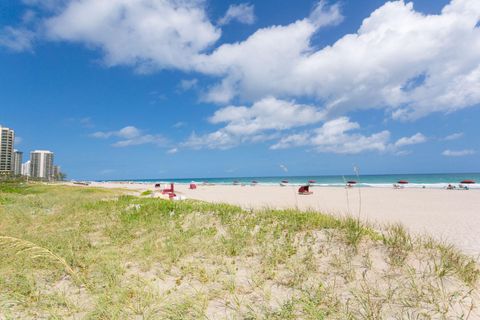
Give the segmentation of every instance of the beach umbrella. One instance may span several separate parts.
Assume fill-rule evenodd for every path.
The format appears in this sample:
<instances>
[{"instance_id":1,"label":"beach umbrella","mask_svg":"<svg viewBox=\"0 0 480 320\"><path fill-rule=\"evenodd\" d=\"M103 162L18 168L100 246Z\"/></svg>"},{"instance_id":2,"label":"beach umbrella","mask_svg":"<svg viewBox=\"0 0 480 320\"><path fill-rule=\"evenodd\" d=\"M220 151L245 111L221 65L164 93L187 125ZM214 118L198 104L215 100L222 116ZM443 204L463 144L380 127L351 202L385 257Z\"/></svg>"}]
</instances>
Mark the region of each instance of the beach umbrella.
<instances>
[{"instance_id":1,"label":"beach umbrella","mask_svg":"<svg viewBox=\"0 0 480 320\"><path fill-rule=\"evenodd\" d=\"M310 180L307 182L312 184L317 182L314 180Z\"/></svg>"},{"instance_id":2,"label":"beach umbrella","mask_svg":"<svg viewBox=\"0 0 480 320\"><path fill-rule=\"evenodd\" d=\"M347 184L356 184L357 182L353 180L349 180L351 181L347 181Z\"/></svg>"},{"instance_id":3,"label":"beach umbrella","mask_svg":"<svg viewBox=\"0 0 480 320\"><path fill-rule=\"evenodd\" d=\"M288 180L283 180L280 182L284 183L288 183Z\"/></svg>"},{"instance_id":4,"label":"beach umbrella","mask_svg":"<svg viewBox=\"0 0 480 320\"><path fill-rule=\"evenodd\" d=\"M254 181L253 179L252 184L257 184L259 182L255 180Z\"/></svg>"},{"instance_id":5,"label":"beach umbrella","mask_svg":"<svg viewBox=\"0 0 480 320\"><path fill-rule=\"evenodd\" d=\"M467 180L469 179L465 180L464 180L459 183L463 184L473 184L477 183L473 180Z\"/></svg>"},{"instance_id":6,"label":"beach umbrella","mask_svg":"<svg viewBox=\"0 0 480 320\"><path fill-rule=\"evenodd\" d=\"M405 180L402 180L398 181L398 184L408 184L409 182Z\"/></svg>"}]
</instances>

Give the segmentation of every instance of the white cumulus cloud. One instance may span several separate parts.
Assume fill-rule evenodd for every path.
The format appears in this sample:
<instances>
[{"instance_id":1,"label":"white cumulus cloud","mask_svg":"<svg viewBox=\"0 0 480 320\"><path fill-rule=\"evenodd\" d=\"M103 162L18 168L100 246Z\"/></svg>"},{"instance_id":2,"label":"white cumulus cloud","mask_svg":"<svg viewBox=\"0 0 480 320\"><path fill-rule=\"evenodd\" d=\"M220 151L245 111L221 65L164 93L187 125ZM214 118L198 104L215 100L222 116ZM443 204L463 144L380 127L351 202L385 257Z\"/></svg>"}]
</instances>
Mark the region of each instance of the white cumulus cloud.
<instances>
[{"instance_id":1,"label":"white cumulus cloud","mask_svg":"<svg viewBox=\"0 0 480 320\"><path fill-rule=\"evenodd\" d=\"M174 147L175 148L172 148L168 150L167 149L167 154L174 154L178 153L179 149L178 151L178 148Z\"/></svg>"},{"instance_id":2,"label":"white cumulus cloud","mask_svg":"<svg viewBox=\"0 0 480 320\"><path fill-rule=\"evenodd\" d=\"M216 111L208 120L213 124L225 124L222 128L214 132L199 136L193 133L185 144L188 147L199 148L203 147L226 149L245 142L258 142L270 140L278 137L278 132L319 122L324 118L323 114L315 106L299 104L293 101L280 100L272 97L268 97L255 102L251 107L243 106L227 106Z\"/></svg>"},{"instance_id":3,"label":"white cumulus cloud","mask_svg":"<svg viewBox=\"0 0 480 320\"><path fill-rule=\"evenodd\" d=\"M164 146L169 142L166 138L161 135L144 134L141 130L133 126L128 126L116 131L98 131L90 135L91 137L101 139L108 139L114 137L120 139L112 144L113 147L125 147L141 145L148 144L153 144L159 146Z\"/></svg>"},{"instance_id":4,"label":"white cumulus cloud","mask_svg":"<svg viewBox=\"0 0 480 320\"><path fill-rule=\"evenodd\" d=\"M447 136L442 140L451 141L456 140L461 138L465 135L464 134L463 132L457 132L459 133L454 133Z\"/></svg>"},{"instance_id":5,"label":"white cumulus cloud","mask_svg":"<svg viewBox=\"0 0 480 320\"><path fill-rule=\"evenodd\" d=\"M242 3L240 4L234 4L230 5L227 11L223 17L218 21L219 25L225 25L233 21L237 21L244 24L253 24L255 21L254 6L247 3Z\"/></svg>"},{"instance_id":6,"label":"white cumulus cloud","mask_svg":"<svg viewBox=\"0 0 480 320\"><path fill-rule=\"evenodd\" d=\"M104 61L108 66L121 65L130 65L142 70L173 68L184 70L191 70L191 58L206 49L219 39L221 32L209 20L205 12L203 1L188 0L71 0L60 13L47 19L44 23L47 34L50 39L77 42L83 43L93 48L98 48L104 53Z\"/></svg>"},{"instance_id":7,"label":"white cumulus cloud","mask_svg":"<svg viewBox=\"0 0 480 320\"><path fill-rule=\"evenodd\" d=\"M210 123L223 126L213 132L201 135L194 133L181 145L188 148L199 149L205 148L212 149L228 149L241 144L275 141L269 148L273 150L297 147L306 147L321 152L344 154L355 154L367 151L388 152L394 152L399 155L406 153L401 148L407 146L426 142L427 138L421 133L400 138L395 142L390 141L391 132L385 130L367 135L360 133L361 129L360 124L352 121L346 116L332 119L325 118L324 112L315 106L298 104L294 101L281 100L271 97L257 101L251 107L242 106L230 106L219 109L209 118ZM310 126L321 123L321 127L294 132L298 128Z\"/></svg>"},{"instance_id":8,"label":"white cumulus cloud","mask_svg":"<svg viewBox=\"0 0 480 320\"><path fill-rule=\"evenodd\" d=\"M19 52L24 51L32 51L33 42L35 38L35 33L25 28L16 28L9 26L4 26L0 31L0 45L9 49L13 51Z\"/></svg>"},{"instance_id":9,"label":"white cumulus cloud","mask_svg":"<svg viewBox=\"0 0 480 320\"><path fill-rule=\"evenodd\" d=\"M427 141L427 139L423 134L419 133L416 134L410 137L403 137L396 141L395 143L395 147L400 147L417 144L423 143Z\"/></svg>"},{"instance_id":10,"label":"white cumulus cloud","mask_svg":"<svg viewBox=\"0 0 480 320\"><path fill-rule=\"evenodd\" d=\"M206 95L204 99L222 103L239 96L244 99L256 100L266 95L281 97L311 97L323 102L327 111L332 114L344 114L358 109L386 108L394 119L415 119L433 112L451 112L480 103L480 60L480 30L476 25L480 18L480 2L476 0L454 0L438 14L423 14L415 10L412 2L397 1L387 2L363 21L357 32L343 36L331 45L318 49L312 45L312 39L320 26L312 16L283 26L273 26L260 29L244 41L232 44L223 44L211 54L199 60L198 69L221 78L220 82ZM331 18L331 8L322 5L319 11Z\"/></svg>"},{"instance_id":11,"label":"white cumulus cloud","mask_svg":"<svg viewBox=\"0 0 480 320\"><path fill-rule=\"evenodd\" d=\"M159 146L165 146L167 142L167 139L161 135L157 135L145 134L147 135L142 135L140 136L127 139L118 141L112 144L113 147L125 147L141 145L148 144L153 144Z\"/></svg>"},{"instance_id":12,"label":"white cumulus cloud","mask_svg":"<svg viewBox=\"0 0 480 320\"><path fill-rule=\"evenodd\" d=\"M293 101L280 100L272 97L268 97L254 103L251 107L239 106L230 106L217 110L209 120L212 124L227 123L224 130L230 133L237 134L253 134L267 130L283 130L306 125L318 122L324 118L323 113L317 110L314 106L298 104Z\"/></svg>"},{"instance_id":13,"label":"white cumulus cloud","mask_svg":"<svg viewBox=\"0 0 480 320\"><path fill-rule=\"evenodd\" d=\"M471 149L457 150L450 150L448 149L444 151L443 150L442 155L449 157L460 157L465 156L472 155L476 153L475 151Z\"/></svg>"},{"instance_id":14,"label":"white cumulus cloud","mask_svg":"<svg viewBox=\"0 0 480 320\"><path fill-rule=\"evenodd\" d=\"M344 20L344 16L342 15L341 10L339 3L334 4L329 6L326 0L320 0L315 6L311 14L310 15L309 20L318 28L325 26L332 26L340 24Z\"/></svg>"},{"instance_id":15,"label":"white cumulus cloud","mask_svg":"<svg viewBox=\"0 0 480 320\"><path fill-rule=\"evenodd\" d=\"M383 131L367 136L352 132L360 128L359 124L355 122L351 122L349 118L344 117L325 122L322 126L316 129L299 134L288 135L284 137L277 143L271 146L271 149L282 149L303 146L308 146L320 152L336 153L341 154L355 154L367 151L386 151L388 147L388 143L390 136L389 131Z\"/></svg>"},{"instance_id":16,"label":"white cumulus cloud","mask_svg":"<svg viewBox=\"0 0 480 320\"><path fill-rule=\"evenodd\" d=\"M184 147L191 148L197 150L206 148L209 149L217 149L224 150L232 148L240 143L235 137L228 133L221 130L219 130L214 132L200 136L193 132L188 139L181 145Z\"/></svg>"},{"instance_id":17,"label":"white cumulus cloud","mask_svg":"<svg viewBox=\"0 0 480 320\"><path fill-rule=\"evenodd\" d=\"M117 137L122 138L129 139L137 137L141 135L141 131L135 127L133 126L127 126L117 131L98 131L90 135L95 138L97 138L106 139L112 137Z\"/></svg>"}]
</instances>

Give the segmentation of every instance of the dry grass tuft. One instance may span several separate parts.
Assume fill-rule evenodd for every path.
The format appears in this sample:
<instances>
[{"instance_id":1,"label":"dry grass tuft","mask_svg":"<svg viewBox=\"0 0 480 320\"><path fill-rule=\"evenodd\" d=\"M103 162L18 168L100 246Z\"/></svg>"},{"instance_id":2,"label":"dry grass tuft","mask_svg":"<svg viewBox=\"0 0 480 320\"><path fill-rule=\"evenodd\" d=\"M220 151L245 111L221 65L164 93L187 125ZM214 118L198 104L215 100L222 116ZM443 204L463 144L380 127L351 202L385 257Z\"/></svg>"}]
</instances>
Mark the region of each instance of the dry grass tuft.
<instances>
[{"instance_id":1,"label":"dry grass tuft","mask_svg":"<svg viewBox=\"0 0 480 320\"><path fill-rule=\"evenodd\" d=\"M0 236L0 252L6 255L12 255L22 256L33 261L35 260L44 259L54 263L60 264L69 275L78 280L79 280L78 276L72 268L68 264L64 259L51 251L47 249L37 245L29 241L13 237L7 236Z\"/></svg>"}]
</instances>

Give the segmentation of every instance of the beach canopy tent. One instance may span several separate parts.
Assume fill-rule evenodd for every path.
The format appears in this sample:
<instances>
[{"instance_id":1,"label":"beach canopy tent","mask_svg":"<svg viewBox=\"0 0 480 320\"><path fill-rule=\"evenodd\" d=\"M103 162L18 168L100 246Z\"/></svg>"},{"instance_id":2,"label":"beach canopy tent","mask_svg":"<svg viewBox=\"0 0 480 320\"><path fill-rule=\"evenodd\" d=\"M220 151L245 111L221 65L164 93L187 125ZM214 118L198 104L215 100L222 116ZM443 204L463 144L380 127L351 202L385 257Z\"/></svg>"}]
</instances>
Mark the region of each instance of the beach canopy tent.
<instances>
[{"instance_id":1,"label":"beach canopy tent","mask_svg":"<svg viewBox=\"0 0 480 320\"><path fill-rule=\"evenodd\" d=\"M301 195L309 195L314 193L309 190L310 186L308 185L304 185L306 186L302 186L298 189L298 193Z\"/></svg>"},{"instance_id":2,"label":"beach canopy tent","mask_svg":"<svg viewBox=\"0 0 480 320\"><path fill-rule=\"evenodd\" d=\"M193 190L197 188L196 184L194 183L190 183L189 188L189 189Z\"/></svg>"},{"instance_id":3,"label":"beach canopy tent","mask_svg":"<svg viewBox=\"0 0 480 320\"><path fill-rule=\"evenodd\" d=\"M473 184L477 183L473 180L472 180L466 179L468 180L463 180L459 183L464 184Z\"/></svg>"}]
</instances>

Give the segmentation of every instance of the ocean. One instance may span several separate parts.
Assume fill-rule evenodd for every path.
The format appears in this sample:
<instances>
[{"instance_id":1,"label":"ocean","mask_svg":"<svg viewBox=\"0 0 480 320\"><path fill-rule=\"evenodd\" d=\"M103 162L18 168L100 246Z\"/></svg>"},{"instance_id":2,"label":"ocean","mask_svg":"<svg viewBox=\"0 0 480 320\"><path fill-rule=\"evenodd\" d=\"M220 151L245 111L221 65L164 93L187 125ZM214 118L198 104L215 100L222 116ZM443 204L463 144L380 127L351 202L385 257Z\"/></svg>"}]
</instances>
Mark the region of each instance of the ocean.
<instances>
[{"instance_id":1,"label":"ocean","mask_svg":"<svg viewBox=\"0 0 480 320\"><path fill-rule=\"evenodd\" d=\"M180 184L188 184L192 182L225 185L231 185L235 182L239 184L251 184L252 181L257 181L259 185L278 185L283 180L287 180L290 185L304 185L310 180L316 181L311 185L322 186L332 186L341 187L345 186L345 182L352 180L357 181L356 186L363 187L389 187L401 180L405 180L409 182L405 187L410 188L444 188L450 184L457 185L463 180L473 180L478 183L469 185L470 188L480 189L480 173L449 173L447 174L403 174L361 175L357 177L356 175L344 175L318 176L314 175L308 176L293 176L257 177L236 177L214 178L155 179L119 180L115 181L128 181L140 183L165 183L172 182Z\"/></svg>"}]
</instances>

